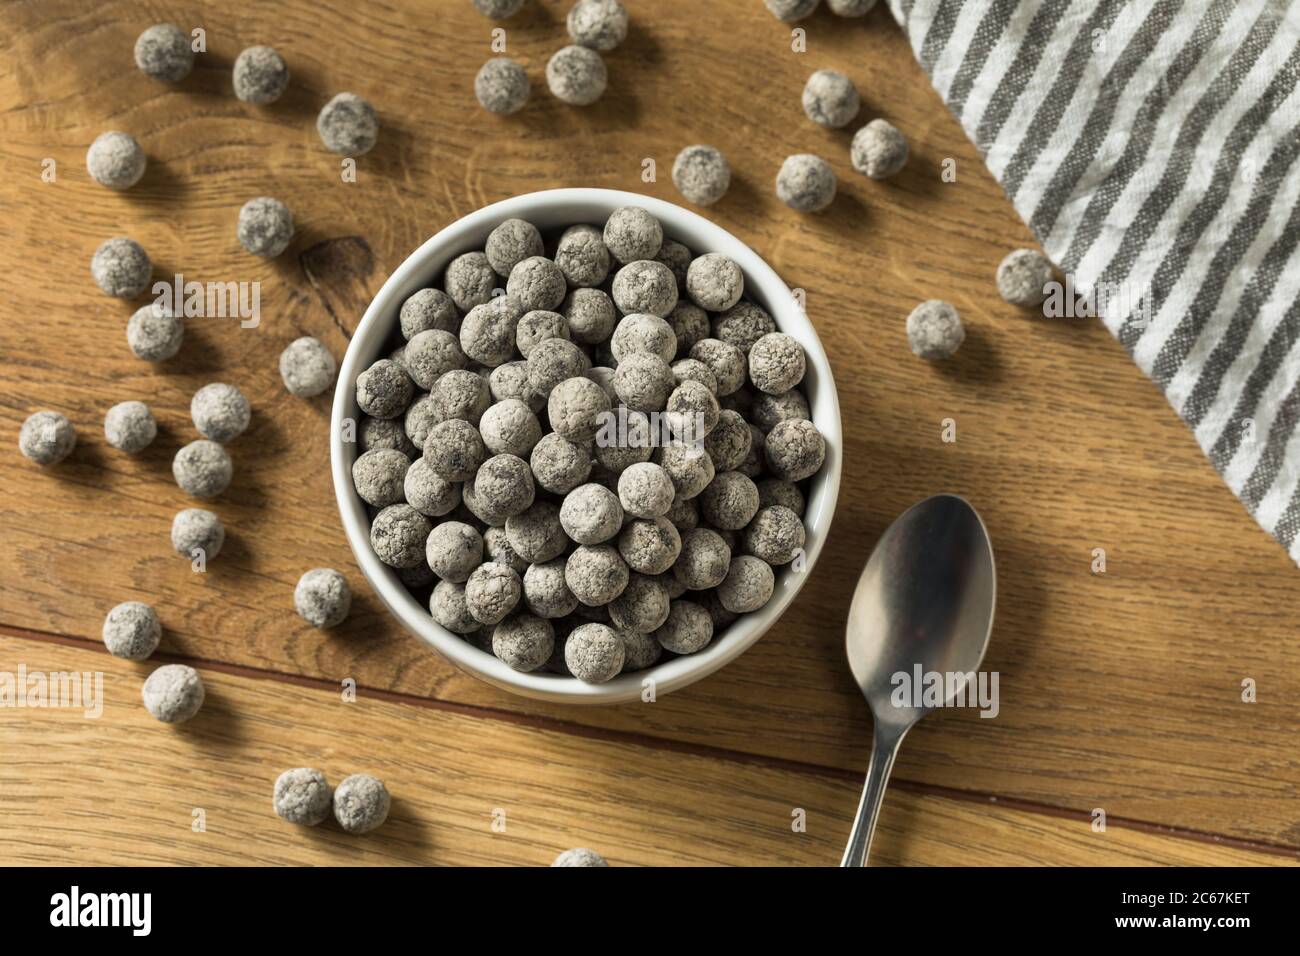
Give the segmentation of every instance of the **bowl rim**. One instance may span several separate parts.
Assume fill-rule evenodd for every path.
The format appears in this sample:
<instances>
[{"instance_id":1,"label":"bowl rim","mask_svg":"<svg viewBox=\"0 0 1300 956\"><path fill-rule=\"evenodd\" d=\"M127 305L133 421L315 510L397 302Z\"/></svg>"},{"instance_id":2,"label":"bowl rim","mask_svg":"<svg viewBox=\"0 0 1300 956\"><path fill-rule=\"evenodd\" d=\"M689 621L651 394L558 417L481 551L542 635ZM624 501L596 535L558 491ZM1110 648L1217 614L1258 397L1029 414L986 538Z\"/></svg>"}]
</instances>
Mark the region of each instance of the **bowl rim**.
<instances>
[{"instance_id":1,"label":"bowl rim","mask_svg":"<svg viewBox=\"0 0 1300 956\"><path fill-rule=\"evenodd\" d=\"M559 188L523 194L489 204L447 225L424 242L396 268L373 298L352 335L339 369L330 417L331 474L344 531L362 573L386 607L403 627L456 666L491 684L534 699L577 704L613 704L644 698L648 686L652 700L706 677L745 652L777 621L815 568L832 521L841 481L842 431L839 403L831 367L818 335L793 292L753 249L722 227L694 211L654 197L626 191L597 188ZM740 617L705 649L594 685L545 671L519 672L439 625L369 545L370 518L351 481L351 466L359 452L360 411L355 400L355 379L386 350L401 303L416 290L430 286L454 256L481 248L488 231L507 218L542 219L567 211L567 223L601 222L621 206L641 206L662 222L665 236L697 249L727 254L741 266L747 293L771 313L779 331L793 335L805 349L808 369L803 384L814 422L826 441L826 459L808 492L804 520L807 533L803 571L778 568L775 592L765 607ZM345 420L354 422L352 442L344 442Z\"/></svg>"}]
</instances>

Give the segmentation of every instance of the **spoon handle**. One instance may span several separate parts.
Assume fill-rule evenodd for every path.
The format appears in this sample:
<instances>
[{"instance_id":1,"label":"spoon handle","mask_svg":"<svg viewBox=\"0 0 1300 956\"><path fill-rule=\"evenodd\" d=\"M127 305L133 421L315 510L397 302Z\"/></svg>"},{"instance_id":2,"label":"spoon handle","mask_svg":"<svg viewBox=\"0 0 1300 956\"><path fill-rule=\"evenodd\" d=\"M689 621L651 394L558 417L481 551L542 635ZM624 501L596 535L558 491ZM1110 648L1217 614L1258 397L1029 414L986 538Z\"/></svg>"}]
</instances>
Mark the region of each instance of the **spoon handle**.
<instances>
[{"instance_id":1,"label":"spoon handle","mask_svg":"<svg viewBox=\"0 0 1300 956\"><path fill-rule=\"evenodd\" d=\"M842 867L865 867L878 816L896 755L907 729L888 726L877 720L875 724L873 748L865 784L857 813L841 864Z\"/></svg>"}]
</instances>

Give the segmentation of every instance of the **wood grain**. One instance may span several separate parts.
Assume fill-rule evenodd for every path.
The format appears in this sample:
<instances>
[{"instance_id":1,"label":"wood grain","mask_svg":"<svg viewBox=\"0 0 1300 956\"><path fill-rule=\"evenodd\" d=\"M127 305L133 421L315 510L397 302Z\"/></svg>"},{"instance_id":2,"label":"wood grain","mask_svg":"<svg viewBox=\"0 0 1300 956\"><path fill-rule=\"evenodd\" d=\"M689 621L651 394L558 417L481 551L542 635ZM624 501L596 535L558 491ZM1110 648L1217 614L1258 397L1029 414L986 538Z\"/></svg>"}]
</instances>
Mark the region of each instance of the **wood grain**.
<instances>
[{"instance_id":1,"label":"wood grain","mask_svg":"<svg viewBox=\"0 0 1300 956\"><path fill-rule=\"evenodd\" d=\"M22 661L30 672L103 672L104 708L95 720L74 709L0 710L0 858L7 863L350 864L544 865L570 846L591 846L616 865L836 865L856 797L853 784L833 776L587 738L425 707L367 699L345 704L337 693L205 671L206 704L196 719L176 727L154 721L139 703L139 684L151 665L132 665L93 651L0 637L4 659ZM1286 862L1276 857L1113 826L1095 834L1088 822L897 790L887 800L875 849L878 863L918 865L1037 864L1164 864L1245 865ZM335 785L350 772L371 772L385 781L394 801L388 823L367 836L347 836L331 821L317 828L294 828L273 814L270 796L279 771L305 764L319 767ZM68 766L79 768L79 786L68 786ZM806 826L800 833L792 826L799 809Z\"/></svg>"},{"instance_id":2,"label":"wood grain","mask_svg":"<svg viewBox=\"0 0 1300 956\"><path fill-rule=\"evenodd\" d=\"M1028 319L996 298L991 275L1002 254L1030 239L881 8L859 24L812 17L807 54L790 52L789 33L754 0L714 0L706 21L692 0L631 1L633 35L610 57L610 92L590 110L564 109L544 91L543 63L562 40L565 2L536 2L507 26L509 48L534 78L534 96L525 112L505 120L480 111L470 91L493 25L459 2L430 17L420 3L150 4L49 2L0 5L0 205L4 210L0 325L0 430L12 452L0 457L0 623L53 634L95 637L107 607L128 598L153 602L165 622L165 652L484 708L842 770L865 768L870 724L842 661L842 627L852 586L870 543L903 507L940 489L967 494L986 518L997 550L1001 595L987 666L1001 673L1001 711L994 721L959 712L928 720L909 737L895 772L903 781L1214 834L1297 849L1300 766L1294 747L1300 684L1295 567L1242 511L1163 400L1098 324ZM708 214L751 245L799 288L833 362L846 430L842 500L819 568L783 621L738 662L700 684L652 704L593 710L540 705L504 694L455 670L396 629L358 575L337 520L327 468L327 397L305 403L284 394L274 363L280 348L302 333L316 335L340 356L371 291L423 238L485 202L552 185L602 185L676 199L667 172L674 153L699 140L726 150L736 175L730 195ZM138 237L163 276L262 282L263 322L254 330L220 318L192 320L178 359L155 369L129 356L122 329L135 304L105 299L88 279L88 257L112 234ZM234 445L236 483L215 505L231 532L226 551L200 577L169 551L166 529L185 499L170 480L170 456L193 435L187 401L210 380L236 383L254 403L254 427ZM811 69L842 68L864 92L865 116L886 115L909 135L914 159L894 182L873 184L850 171L846 133L820 130L802 118L797 94ZM370 96L382 115L381 142L348 185L314 135L315 110L342 88ZM210 52L177 88L154 84L132 69L129 50L139 29L161 19L206 28ZM304 569L326 563L347 572L359 597L347 626L322 636L291 614L291 588ZM826 214L800 217L775 201L770 182L785 154L821 152L841 174L841 196ZM902 319L918 299L949 298L966 318L970 337L955 362L935 368L910 357ZM294 209L300 232L289 252L270 264L241 253L233 234L239 204L257 194L276 194ZM229 94L229 65L240 48L272 43L289 59L295 81L280 103L254 109ZM84 173L84 149L106 128L132 131L152 160L143 182L123 195L96 186ZM80 448L64 466L41 473L11 450L23 417L42 406L62 409L79 425ZM127 397L148 400L163 427L158 442L136 460L115 453L100 437L103 411ZM1258 683L1258 704L1241 702L1242 679ZM940 441L942 419L956 419L958 442ZM57 160L58 182L40 181L45 157ZM659 182L641 181L645 157L657 160ZM1096 547L1107 550L1106 574L1089 570ZM956 159L957 182L939 180L943 159Z\"/></svg>"}]
</instances>

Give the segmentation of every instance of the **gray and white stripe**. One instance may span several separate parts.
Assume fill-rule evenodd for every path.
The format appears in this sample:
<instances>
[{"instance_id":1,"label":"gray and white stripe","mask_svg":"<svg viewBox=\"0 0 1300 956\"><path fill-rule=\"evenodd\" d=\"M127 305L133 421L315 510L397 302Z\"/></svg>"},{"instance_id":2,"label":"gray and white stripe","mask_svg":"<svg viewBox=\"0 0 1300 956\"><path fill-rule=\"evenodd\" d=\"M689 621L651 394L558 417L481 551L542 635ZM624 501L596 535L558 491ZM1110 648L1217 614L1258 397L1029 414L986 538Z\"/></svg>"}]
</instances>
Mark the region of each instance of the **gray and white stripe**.
<instances>
[{"instance_id":1,"label":"gray and white stripe","mask_svg":"<svg viewBox=\"0 0 1300 956\"><path fill-rule=\"evenodd\" d=\"M1146 291L1142 310L1112 310L1102 319L1189 425L1212 463L1253 516L1300 562L1300 4L1275 0L888 0L923 67L1049 255L1082 289L1119 286Z\"/></svg>"}]
</instances>

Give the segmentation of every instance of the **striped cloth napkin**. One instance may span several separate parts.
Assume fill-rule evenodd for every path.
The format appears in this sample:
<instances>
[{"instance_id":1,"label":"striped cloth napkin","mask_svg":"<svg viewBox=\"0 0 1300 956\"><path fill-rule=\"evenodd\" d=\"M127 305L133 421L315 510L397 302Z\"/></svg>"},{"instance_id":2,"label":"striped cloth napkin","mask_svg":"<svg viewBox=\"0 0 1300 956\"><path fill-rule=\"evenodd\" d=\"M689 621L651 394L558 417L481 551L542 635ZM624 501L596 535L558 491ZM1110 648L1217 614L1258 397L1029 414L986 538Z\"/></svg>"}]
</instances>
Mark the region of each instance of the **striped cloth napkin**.
<instances>
[{"instance_id":1,"label":"striped cloth napkin","mask_svg":"<svg viewBox=\"0 0 1300 956\"><path fill-rule=\"evenodd\" d=\"M1264 0L888 0L924 69L1048 254L1078 289L1095 290L1104 322L1192 429L1205 454L1255 519L1300 563L1300 164L1300 1Z\"/></svg>"}]
</instances>

